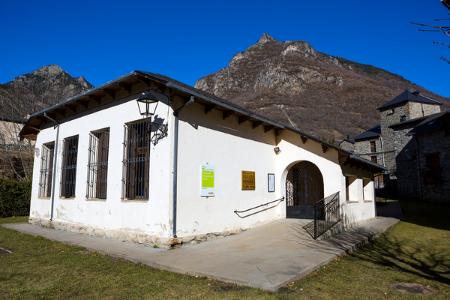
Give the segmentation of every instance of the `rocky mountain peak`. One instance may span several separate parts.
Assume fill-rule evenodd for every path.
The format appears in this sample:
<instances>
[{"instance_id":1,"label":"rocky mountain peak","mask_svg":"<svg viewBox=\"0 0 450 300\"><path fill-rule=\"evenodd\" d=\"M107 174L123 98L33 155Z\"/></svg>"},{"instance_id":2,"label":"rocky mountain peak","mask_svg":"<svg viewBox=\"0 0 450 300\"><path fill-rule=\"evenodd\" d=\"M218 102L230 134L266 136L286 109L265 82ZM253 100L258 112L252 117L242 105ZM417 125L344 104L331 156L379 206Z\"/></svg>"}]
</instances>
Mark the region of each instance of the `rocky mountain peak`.
<instances>
[{"instance_id":1,"label":"rocky mountain peak","mask_svg":"<svg viewBox=\"0 0 450 300\"><path fill-rule=\"evenodd\" d=\"M317 136L330 141L341 139L347 135L353 135L371 127L378 122L377 107L400 93L407 87L420 90L431 97L444 102L446 99L423 89L399 76L373 66L361 64L319 52L306 41L278 41L267 34L263 34L257 43L238 53L231 59L227 67L214 73L201 78L195 83L196 87L236 103L263 115L308 131Z\"/></svg>"},{"instance_id":2,"label":"rocky mountain peak","mask_svg":"<svg viewBox=\"0 0 450 300\"><path fill-rule=\"evenodd\" d=\"M84 76L78 76L80 77L76 78L77 80L83 88L87 90L87 89L91 89L93 86L86 80Z\"/></svg>"},{"instance_id":3,"label":"rocky mountain peak","mask_svg":"<svg viewBox=\"0 0 450 300\"><path fill-rule=\"evenodd\" d=\"M64 71L60 66L55 64L51 64L51 65L44 66L32 72L33 75L42 76L55 76L65 72Z\"/></svg>"},{"instance_id":4,"label":"rocky mountain peak","mask_svg":"<svg viewBox=\"0 0 450 300\"><path fill-rule=\"evenodd\" d=\"M264 44L270 42L276 42L276 39L271 36L267 33L263 33L259 39L257 43L258 44Z\"/></svg>"},{"instance_id":5,"label":"rocky mountain peak","mask_svg":"<svg viewBox=\"0 0 450 300\"><path fill-rule=\"evenodd\" d=\"M58 65L53 64L45 66L26 74L21 75L11 81L1 85L0 94L0 107L2 107L0 114L0 118L6 118L21 119L25 116L42 109L62 101L68 98L83 92L94 87L83 77L74 77L67 73Z\"/></svg>"}]
</instances>

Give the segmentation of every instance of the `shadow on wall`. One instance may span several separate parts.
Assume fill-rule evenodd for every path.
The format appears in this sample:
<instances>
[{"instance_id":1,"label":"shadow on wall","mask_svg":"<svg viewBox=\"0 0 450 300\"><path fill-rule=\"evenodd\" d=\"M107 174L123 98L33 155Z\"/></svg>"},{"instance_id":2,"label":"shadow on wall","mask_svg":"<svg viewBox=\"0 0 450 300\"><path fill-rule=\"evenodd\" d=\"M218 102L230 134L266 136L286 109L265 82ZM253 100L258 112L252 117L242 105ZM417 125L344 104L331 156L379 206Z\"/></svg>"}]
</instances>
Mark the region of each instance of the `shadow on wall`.
<instances>
[{"instance_id":1,"label":"shadow on wall","mask_svg":"<svg viewBox=\"0 0 450 300\"><path fill-rule=\"evenodd\" d=\"M207 113L204 112L204 108L201 104L194 103L194 104L184 109L179 116L180 121L187 122L192 128L196 129L202 127L238 137L255 141L261 143L263 143L274 146L276 145L275 139L275 135L273 131L264 132L262 125L258 125L257 127L253 127L252 123L249 120L243 121L239 124L238 116L232 115L223 120L223 113L218 110L213 110Z\"/></svg>"},{"instance_id":2,"label":"shadow on wall","mask_svg":"<svg viewBox=\"0 0 450 300\"><path fill-rule=\"evenodd\" d=\"M416 140L412 139L407 142L403 148L397 155L395 159L396 161L397 190L399 197L407 197L410 199L420 199L421 190L420 189L420 183L418 179L417 154L417 146L415 141Z\"/></svg>"}]
</instances>

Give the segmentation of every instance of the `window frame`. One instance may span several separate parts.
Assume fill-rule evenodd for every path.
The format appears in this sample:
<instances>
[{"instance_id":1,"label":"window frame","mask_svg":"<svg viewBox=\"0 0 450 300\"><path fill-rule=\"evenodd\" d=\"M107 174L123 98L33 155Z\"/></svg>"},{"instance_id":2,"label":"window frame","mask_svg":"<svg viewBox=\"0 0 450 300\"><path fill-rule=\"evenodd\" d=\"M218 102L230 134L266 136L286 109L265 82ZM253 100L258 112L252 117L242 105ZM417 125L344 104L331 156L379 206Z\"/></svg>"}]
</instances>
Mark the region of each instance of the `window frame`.
<instances>
[{"instance_id":1,"label":"window frame","mask_svg":"<svg viewBox=\"0 0 450 300\"><path fill-rule=\"evenodd\" d=\"M39 173L38 194L38 198L47 199L51 197L53 176L54 160L55 141L42 144L41 149L40 169ZM49 147L51 144L52 148ZM43 167L45 163L45 168Z\"/></svg>"},{"instance_id":2,"label":"window frame","mask_svg":"<svg viewBox=\"0 0 450 300\"><path fill-rule=\"evenodd\" d=\"M441 182L442 165L441 162L441 153L439 152L434 152L430 153L427 153L423 156L425 156L425 169L424 180L425 184L429 184L431 185L436 184L440 184Z\"/></svg>"},{"instance_id":3,"label":"window frame","mask_svg":"<svg viewBox=\"0 0 450 300\"><path fill-rule=\"evenodd\" d=\"M79 134L75 135L64 138L62 145L63 147L61 164L60 187L60 198L71 199L76 197L76 182L78 157L79 139ZM67 153L70 146L69 144L72 140L76 141L76 147L70 151L74 151L71 153ZM66 179L68 175L73 182L71 187L68 187L68 182L67 184ZM72 164L68 165L68 160L70 159ZM70 188L70 194L65 190ZM69 154L72 154L69 159ZM67 173L70 171L72 173Z\"/></svg>"},{"instance_id":4,"label":"window frame","mask_svg":"<svg viewBox=\"0 0 450 300\"><path fill-rule=\"evenodd\" d=\"M374 140L370 141L369 142L370 147L370 151L371 153L375 153L377 152L376 147L376 141Z\"/></svg>"},{"instance_id":5,"label":"window frame","mask_svg":"<svg viewBox=\"0 0 450 300\"><path fill-rule=\"evenodd\" d=\"M124 126L123 152L122 169L122 194L121 199L128 201L149 201L150 169L151 143L152 126L151 117L125 123ZM144 137L139 136L139 130L144 130ZM133 127L134 133L129 130ZM144 145L140 147L136 146L139 144ZM143 166L139 164L143 162ZM130 183L134 181L134 185Z\"/></svg>"},{"instance_id":6,"label":"window frame","mask_svg":"<svg viewBox=\"0 0 450 300\"><path fill-rule=\"evenodd\" d=\"M109 156L110 132L110 127L104 128L92 131L89 134L88 161L87 168L86 195L86 199L91 200L106 200L107 198ZM99 176L100 175L101 179L99 182Z\"/></svg>"}]
</instances>

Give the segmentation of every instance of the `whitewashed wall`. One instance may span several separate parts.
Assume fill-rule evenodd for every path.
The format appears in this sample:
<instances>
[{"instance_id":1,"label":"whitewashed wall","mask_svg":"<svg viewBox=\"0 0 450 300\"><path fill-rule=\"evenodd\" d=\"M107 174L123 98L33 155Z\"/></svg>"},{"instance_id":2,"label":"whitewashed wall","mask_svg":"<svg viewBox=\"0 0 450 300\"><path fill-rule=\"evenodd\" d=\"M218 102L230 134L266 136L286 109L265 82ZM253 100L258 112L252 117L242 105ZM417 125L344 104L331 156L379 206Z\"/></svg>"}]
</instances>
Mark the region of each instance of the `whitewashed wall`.
<instances>
[{"instance_id":1,"label":"whitewashed wall","mask_svg":"<svg viewBox=\"0 0 450 300\"><path fill-rule=\"evenodd\" d=\"M142 233L166 237L170 236L169 214L170 216L169 199L171 174L170 165L171 141L169 137L164 138L155 146L151 146L150 165L151 169L149 191L149 200L121 200L122 184L122 171L124 124L141 118L136 102L131 98L130 101L98 111L64 123L60 125L57 167L56 172L54 221L75 224L80 224L101 230L112 230ZM90 131L101 129L106 127L110 128L108 167L107 200L94 200L86 199L86 190L89 136ZM74 135L79 135L76 180L76 190L74 198L64 199L59 198L60 191L62 143L63 139ZM30 218L43 221L50 219L50 198L38 198L40 162L40 156L35 155L34 166ZM42 144L54 141L56 136L56 130L52 127L41 131L37 138L36 147L42 149ZM156 113L157 116L171 122L172 112L169 106L159 102Z\"/></svg>"},{"instance_id":2,"label":"whitewashed wall","mask_svg":"<svg viewBox=\"0 0 450 300\"><path fill-rule=\"evenodd\" d=\"M274 193L269 193L267 185L267 173L276 173L276 166L274 150L275 144L275 136L273 131L265 133L262 126L253 129L250 121L239 124L236 116L231 116L225 120L222 119L222 113L214 109L206 115L202 106L195 104L183 110L180 116L179 141L178 194L178 236L212 232L231 231L245 228L281 217L279 208L268 210L247 218L239 218L233 210L244 210L280 198L279 190ZM201 185L201 166L206 163L213 165L215 169L215 197L200 197ZM254 191L242 191L241 186L241 173L243 171L254 171L256 176L256 187Z\"/></svg>"},{"instance_id":3,"label":"whitewashed wall","mask_svg":"<svg viewBox=\"0 0 450 300\"><path fill-rule=\"evenodd\" d=\"M221 111L213 110L205 115L204 106L195 103L181 111L179 129L177 231L179 237L190 236L214 232L235 231L285 217L286 201L275 207L242 219L233 211L246 209L281 198L285 195L285 179L290 167L299 161L309 161L316 165L322 173L324 184L324 197L340 191L342 212L346 217L346 224L375 217L374 201L363 200L362 194L351 201L346 201L345 175L338 161L338 152L331 148L324 153L320 144L310 139L304 144L298 134L285 130L276 138L274 131L264 132L262 125L252 129L252 122L239 123L235 115L223 120ZM85 231L92 233L104 231L141 234L167 238L171 238L172 215L173 111L167 104L159 103L155 114L169 123L169 135L151 148L149 201L130 201L121 199L124 124L141 118L135 100L131 98L121 104L103 109L61 124L60 130L56 179L54 221L90 229ZM89 131L110 127L107 200L86 200L86 184L89 138ZM76 189L76 197L69 199L60 199L60 186L62 139L79 134ZM30 219L41 221L50 219L50 199L38 198L40 158L37 154L34 165ZM207 198L200 195L201 166L207 163L215 167L215 196ZM256 190L244 192L241 187L241 174L243 170L256 172ZM35 146L41 150L42 144L55 141L56 129L49 128L40 131ZM268 173L274 173L276 182L275 192L268 192L267 179ZM360 178L367 175L351 170ZM275 146L282 151L275 155ZM370 185L366 191L370 194Z\"/></svg>"},{"instance_id":4,"label":"whitewashed wall","mask_svg":"<svg viewBox=\"0 0 450 300\"><path fill-rule=\"evenodd\" d=\"M177 213L178 217L177 232L178 236L201 234L212 232L233 231L250 227L286 216L286 200L273 208L264 211L264 207L250 211L258 213L242 219L233 212L237 210L243 210L275 200L285 196L285 182L289 167L301 161L313 162L323 174L325 197L337 192L341 195L341 206L348 211L344 214L351 216L353 222L374 217L374 210L366 202L346 204L345 186L342 182L345 178L338 160L338 153L334 148L323 153L320 143L310 140L303 144L299 135L291 131L285 131L277 138L273 131L265 133L262 125L253 129L250 121L239 124L236 115L223 120L221 111L213 110L205 115L203 106L195 104L182 111L180 119L179 142L178 193ZM215 197L201 197L200 167L207 163L215 167ZM254 171L256 175L256 189L252 191L241 190L241 171ZM268 192L267 179L268 173L275 173L276 187L275 192ZM281 153L275 154L274 147L279 147Z\"/></svg>"}]
</instances>

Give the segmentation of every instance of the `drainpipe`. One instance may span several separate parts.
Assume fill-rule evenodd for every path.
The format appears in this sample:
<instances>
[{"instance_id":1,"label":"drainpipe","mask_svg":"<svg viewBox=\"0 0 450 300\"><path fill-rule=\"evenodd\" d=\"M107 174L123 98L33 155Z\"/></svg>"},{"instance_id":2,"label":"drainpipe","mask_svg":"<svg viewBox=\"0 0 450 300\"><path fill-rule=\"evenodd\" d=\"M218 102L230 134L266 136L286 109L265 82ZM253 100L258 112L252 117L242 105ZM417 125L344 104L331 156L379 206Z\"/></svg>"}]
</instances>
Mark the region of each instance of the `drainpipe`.
<instances>
[{"instance_id":1,"label":"drainpipe","mask_svg":"<svg viewBox=\"0 0 450 300\"><path fill-rule=\"evenodd\" d=\"M53 221L54 209L55 186L56 174L56 167L58 152L59 129L59 123L55 120L47 115L48 114L44 112L44 117L54 123L54 128L56 128L56 135L54 153L53 164L53 168L51 194L51 206L50 217L50 221Z\"/></svg>"},{"instance_id":2,"label":"drainpipe","mask_svg":"<svg viewBox=\"0 0 450 300\"><path fill-rule=\"evenodd\" d=\"M382 156L383 166L386 167L385 162L385 152L383 139L381 135L380 136L380 140L382 152Z\"/></svg>"},{"instance_id":3,"label":"drainpipe","mask_svg":"<svg viewBox=\"0 0 450 300\"><path fill-rule=\"evenodd\" d=\"M414 137L414 138L416 142L416 154L417 168L418 186L419 190L420 200L423 201L423 189L422 180L421 175L422 177L421 167L420 148L419 140L415 134Z\"/></svg>"},{"instance_id":4,"label":"drainpipe","mask_svg":"<svg viewBox=\"0 0 450 300\"><path fill-rule=\"evenodd\" d=\"M173 143L174 141L173 158L173 169L172 173L173 179L172 191L173 213L173 221L172 232L173 238L177 238L177 233L176 235L177 229L177 180L178 158L178 146L179 124L179 114L183 108L187 107L195 102L194 96L191 96L189 100L174 111L173 114L175 119L174 130L174 138Z\"/></svg>"}]
</instances>

